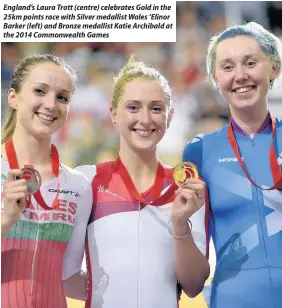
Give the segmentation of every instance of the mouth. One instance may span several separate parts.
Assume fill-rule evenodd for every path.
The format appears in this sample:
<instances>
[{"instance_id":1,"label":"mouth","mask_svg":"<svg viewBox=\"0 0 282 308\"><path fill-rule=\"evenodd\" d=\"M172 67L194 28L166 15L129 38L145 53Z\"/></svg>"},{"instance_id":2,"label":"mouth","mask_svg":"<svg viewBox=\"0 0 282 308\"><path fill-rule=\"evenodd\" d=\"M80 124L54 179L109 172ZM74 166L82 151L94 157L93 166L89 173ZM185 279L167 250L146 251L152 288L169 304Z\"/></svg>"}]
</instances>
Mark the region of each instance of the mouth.
<instances>
[{"instance_id":1,"label":"mouth","mask_svg":"<svg viewBox=\"0 0 282 308\"><path fill-rule=\"evenodd\" d=\"M241 94L242 93L247 93L257 88L256 86L252 85L248 86L240 87L238 87L232 90L232 92Z\"/></svg>"},{"instance_id":2,"label":"mouth","mask_svg":"<svg viewBox=\"0 0 282 308\"><path fill-rule=\"evenodd\" d=\"M131 129L139 135L139 136L143 137L147 137L153 134L156 130L156 129L149 130L139 129Z\"/></svg>"},{"instance_id":3,"label":"mouth","mask_svg":"<svg viewBox=\"0 0 282 308\"><path fill-rule=\"evenodd\" d=\"M36 115L41 119L50 123L54 122L57 118L58 117L54 117L50 115L44 114L39 112L35 112Z\"/></svg>"}]
</instances>

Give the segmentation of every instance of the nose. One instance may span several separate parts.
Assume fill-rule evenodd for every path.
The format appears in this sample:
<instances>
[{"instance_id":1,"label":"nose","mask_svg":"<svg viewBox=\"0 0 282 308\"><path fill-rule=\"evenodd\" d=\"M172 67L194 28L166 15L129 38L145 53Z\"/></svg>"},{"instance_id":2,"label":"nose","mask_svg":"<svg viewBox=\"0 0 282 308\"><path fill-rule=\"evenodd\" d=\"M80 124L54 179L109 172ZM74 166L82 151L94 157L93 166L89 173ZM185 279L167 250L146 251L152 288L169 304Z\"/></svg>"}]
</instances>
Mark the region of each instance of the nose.
<instances>
[{"instance_id":1,"label":"nose","mask_svg":"<svg viewBox=\"0 0 282 308\"><path fill-rule=\"evenodd\" d=\"M245 70L245 67L241 65L238 65L235 70L235 81L238 82L242 82L247 80L248 78L248 76Z\"/></svg>"},{"instance_id":2,"label":"nose","mask_svg":"<svg viewBox=\"0 0 282 308\"><path fill-rule=\"evenodd\" d=\"M139 120L140 124L143 124L145 126L149 124L150 124L151 120L151 118L150 111L148 109L144 108L145 109L142 109L139 115Z\"/></svg>"},{"instance_id":3,"label":"nose","mask_svg":"<svg viewBox=\"0 0 282 308\"><path fill-rule=\"evenodd\" d=\"M56 96L50 93L50 94L45 96L44 102L43 104L46 109L50 110L54 110L56 106L57 100Z\"/></svg>"}]
</instances>

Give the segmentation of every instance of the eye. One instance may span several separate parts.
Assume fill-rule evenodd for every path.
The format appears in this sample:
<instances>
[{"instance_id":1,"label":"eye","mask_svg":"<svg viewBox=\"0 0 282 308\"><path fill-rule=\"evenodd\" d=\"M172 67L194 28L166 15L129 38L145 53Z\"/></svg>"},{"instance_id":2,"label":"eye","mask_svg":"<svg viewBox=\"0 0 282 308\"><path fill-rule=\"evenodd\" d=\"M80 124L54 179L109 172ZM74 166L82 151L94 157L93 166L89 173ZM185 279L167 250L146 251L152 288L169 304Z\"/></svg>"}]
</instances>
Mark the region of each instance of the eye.
<instances>
[{"instance_id":1,"label":"eye","mask_svg":"<svg viewBox=\"0 0 282 308\"><path fill-rule=\"evenodd\" d=\"M135 105L131 105L127 107L129 108L128 109L132 112L136 112L140 109Z\"/></svg>"},{"instance_id":2,"label":"eye","mask_svg":"<svg viewBox=\"0 0 282 308\"><path fill-rule=\"evenodd\" d=\"M42 89L38 88L35 88L34 91L35 94L39 96L43 96L45 93Z\"/></svg>"},{"instance_id":3,"label":"eye","mask_svg":"<svg viewBox=\"0 0 282 308\"><path fill-rule=\"evenodd\" d=\"M225 65L223 68L224 71L231 71L233 67L230 65Z\"/></svg>"},{"instance_id":4,"label":"eye","mask_svg":"<svg viewBox=\"0 0 282 308\"><path fill-rule=\"evenodd\" d=\"M67 102L68 104L69 100L66 96L62 95L58 95L57 98L58 100L66 104Z\"/></svg>"},{"instance_id":5,"label":"eye","mask_svg":"<svg viewBox=\"0 0 282 308\"><path fill-rule=\"evenodd\" d=\"M246 66L250 67L254 67L256 64L256 62L254 61L248 61L246 64Z\"/></svg>"},{"instance_id":6,"label":"eye","mask_svg":"<svg viewBox=\"0 0 282 308\"><path fill-rule=\"evenodd\" d=\"M155 106L152 108L153 112L158 113L162 111L162 108L158 106Z\"/></svg>"}]
</instances>

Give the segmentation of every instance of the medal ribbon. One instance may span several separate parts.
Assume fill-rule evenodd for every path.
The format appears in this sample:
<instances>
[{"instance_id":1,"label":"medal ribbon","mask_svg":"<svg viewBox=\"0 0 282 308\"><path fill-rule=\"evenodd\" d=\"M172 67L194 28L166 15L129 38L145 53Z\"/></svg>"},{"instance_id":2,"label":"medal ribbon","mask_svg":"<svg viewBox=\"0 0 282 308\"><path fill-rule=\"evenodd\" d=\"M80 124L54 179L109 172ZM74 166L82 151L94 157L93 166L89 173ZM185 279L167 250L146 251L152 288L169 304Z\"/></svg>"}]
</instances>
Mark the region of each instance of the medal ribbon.
<instances>
[{"instance_id":1,"label":"medal ribbon","mask_svg":"<svg viewBox=\"0 0 282 308\"><path fill-rule=\"evenodd\" d=\"M246 176L253 185L263 190L269 190L282 189L282 172L279 167L275 151L274 145L274 141L276 134L276 120L270 113L270 117L272 122L272 143L270 149L270 163L273 180L274 184L272 187L268 188L263 188L257 185L252 179L248 173L248 172L242 159L240 153L233 130L232 126L231 121L229 121L228 128L228 139L231 146L235 154L238 161Z\"/></svg>"},{"instance_id":2,"label":"medal ribbon","mask_svg":"<svg viewBox=\"0 0 282 308\"><path fill-rule=\"evenodd\" d=\"M167 191L162 195L161 194L163 186L163 182L165 175L165 168L159 163L157 170L157 174L153 188L152 193L153 201L149 203L151 204L149 205L157 206L165 204L174 194L175 192L178 188L178 186L173 182ZM148 203L138 191L137 191L135 186L132 180L125 167L121 161L119 156L118 156L115 162L116 168L119 168L119 172L131 195L138 201L145 205L148 204Z\"/></svg>"},{"instance_id":3,"label":"medal ribbon","mask_svg":"<svg viewBox=\"0 0 282 308\"><path fill-rule=\"evenodd\" d=\"M12 138L10 138L6 141L5 146L6 152L9 165L10 169L19 169L19 166ZM58 203L59 189L60 187L59 180L58 180L57 187L57 193L51 207L48 206L41 195L40 188L36 191L33 195L35 199L40 206L46 210L50 210L55 209ZM59 174L59 155L57 149L52 143L51 148L51 157L52 169L55 176L58 179ZM27 202L27 208L30 207L31 201L30 195L29 197L28 195ZM31 165L25 165L25 167L34 167Z\"/></svg>"}]
</instances>

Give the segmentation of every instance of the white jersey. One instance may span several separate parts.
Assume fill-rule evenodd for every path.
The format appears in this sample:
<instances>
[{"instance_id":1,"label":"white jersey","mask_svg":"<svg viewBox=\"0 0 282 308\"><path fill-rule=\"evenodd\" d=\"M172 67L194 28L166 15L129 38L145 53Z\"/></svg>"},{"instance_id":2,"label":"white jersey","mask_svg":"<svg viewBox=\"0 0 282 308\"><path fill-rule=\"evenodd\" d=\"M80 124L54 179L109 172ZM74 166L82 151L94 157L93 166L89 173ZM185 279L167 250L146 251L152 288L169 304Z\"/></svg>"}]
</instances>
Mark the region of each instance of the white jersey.
<instances>
[{"instance_id":1,"label":"white jersey","mask_svg":"<svg viewBox=\"0 0 282 308\"><path fill-rule=\"evenodd\" d=\"M2 240L2 250L1 254L2 260L2 280L2 300L1 306L7 308L21 308L42 307L46 308L67 307L61 278L68 278L72 274L80 270L80 264L76 267L69 268L63 265L64 252L68 249L68 243L73 243L74 239L79 239L75 244L77 251L72 247L73 253L78 253L72 257L79 260L83 257L84 241L87 226L92 206L92 193L89 181L84 175L66 166L61 164L58 178L53 179L42 185L40 191L47 205L51 206L57 194L58 182L60 191L56 208L52 210L45 210L39 206L32 196L30 208L26 208L17 224L9 231L6 239ZM2 192L9 168L8 162L2 158L1 163L1 180ZM1 205L3 215L3 201Z\"/></svg>"},{"instance_id":2,"label":"white jersey","mask_svg":"<svg viewBox=\"0 0 282 308\"><path fill-rule=\"evenodd\" d=\"M94 177L92 184L93 194L93 205L92 212L87 229L86 255L89 281L86 308L111 308L115 307L130 308L178 308L177 289L177 281L174 269L173 237L169 231L169 222L171 214L172 201L160 206L153 206L149 204L155 188L150 189L142 195L149 202L145 204L136 201L131 194L121 176L121 165L117 166L116 162L109 162L94 166L79 166L78 170L85 173L90 179ZM207 253L207 241L205 225L205 209L204 207L191 217L193 228L193 237L196 244L203 254ZM172 182L172 168L161 166L163 174L162 179L162 190L166 189ZM66 261L72 264L71 252Z\"/></svg>"}]
</instances>

